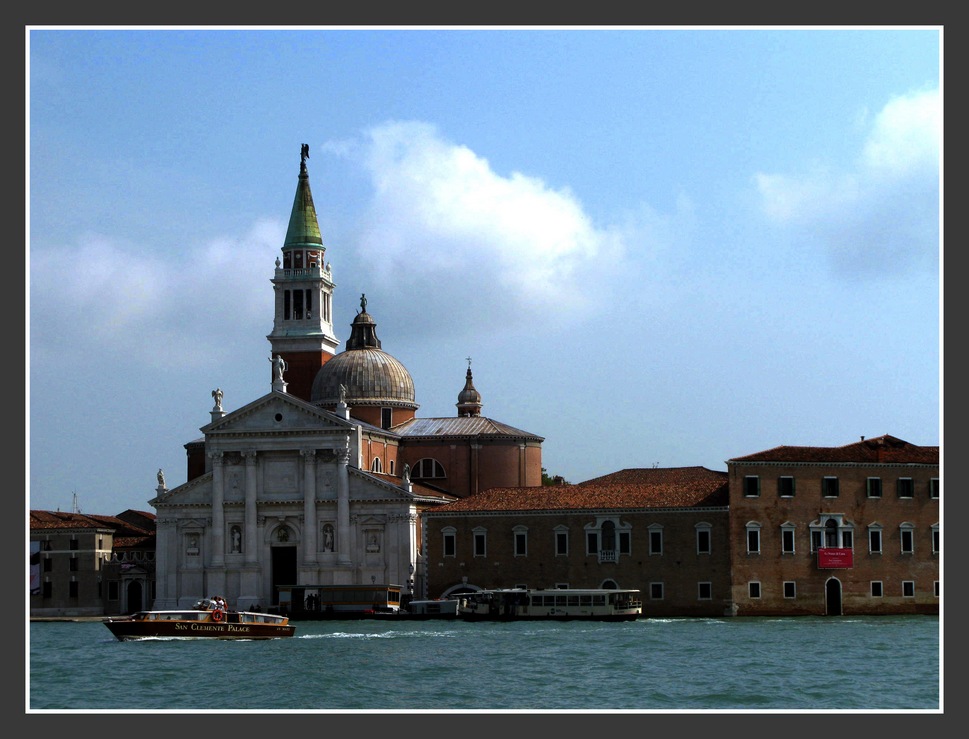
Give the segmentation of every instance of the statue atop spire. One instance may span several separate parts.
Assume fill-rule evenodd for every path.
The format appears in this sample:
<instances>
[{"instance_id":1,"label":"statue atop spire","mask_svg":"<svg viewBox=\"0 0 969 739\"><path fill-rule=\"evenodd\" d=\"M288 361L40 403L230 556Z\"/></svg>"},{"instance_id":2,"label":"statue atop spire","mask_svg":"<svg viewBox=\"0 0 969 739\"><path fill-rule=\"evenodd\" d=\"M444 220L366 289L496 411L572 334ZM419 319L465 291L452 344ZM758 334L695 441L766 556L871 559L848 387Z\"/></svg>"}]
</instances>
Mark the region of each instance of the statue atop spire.
<instances>
[{"instance_id":1,"label":"statue atop spire","mask_svg":"<svg viewBox=\"0 0 969 739\"><path fill-rule=\"evenodd\" d=\"M309 158L309 145L304 142L301 146L301 172L306 172L306 159Z\"/></svg>"}]
</instances>

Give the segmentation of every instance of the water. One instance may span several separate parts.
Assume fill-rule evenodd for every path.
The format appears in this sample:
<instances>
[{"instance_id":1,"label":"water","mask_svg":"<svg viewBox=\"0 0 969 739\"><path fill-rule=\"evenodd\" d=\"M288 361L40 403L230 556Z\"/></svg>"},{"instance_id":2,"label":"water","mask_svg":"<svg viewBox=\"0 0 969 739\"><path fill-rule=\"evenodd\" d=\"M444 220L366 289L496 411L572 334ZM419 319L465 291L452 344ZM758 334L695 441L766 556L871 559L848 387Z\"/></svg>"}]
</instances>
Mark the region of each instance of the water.
<instances>
[{"instance_id":1,"label":"water","mask_svg":"<svg viewBox=\"0 0 969 739\"><path fill-rule=\"evenodd\" d=\"M118 642L101 622L34 622L29 625L29 711L396 711L776 711L941 711L939 618L931 616L821 618L643 619L627 623L537 622L504 623L345 621L298 622L294 638L269 641L176 641Z\"/></svg>"}]
</instances>

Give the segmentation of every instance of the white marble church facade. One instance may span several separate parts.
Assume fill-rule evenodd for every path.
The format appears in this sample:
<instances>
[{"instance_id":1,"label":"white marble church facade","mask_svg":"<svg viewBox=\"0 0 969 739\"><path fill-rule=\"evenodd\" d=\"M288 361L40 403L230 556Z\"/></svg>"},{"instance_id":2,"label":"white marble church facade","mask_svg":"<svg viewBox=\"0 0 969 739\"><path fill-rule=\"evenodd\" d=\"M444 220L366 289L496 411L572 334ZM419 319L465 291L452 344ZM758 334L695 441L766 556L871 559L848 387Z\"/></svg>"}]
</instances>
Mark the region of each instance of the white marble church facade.
<instances>
[{"instance_id":1,"label":"white marble church facade","mask_svg":"<svg viewBox=\"0 0 969 739\"><path fill-rule=\"evenodd\" d=\"M420 498L405 477L397 485L359 469L359 426L338 408L336 413L323 410L275 388L271 393L229 414L214 408L212 422L204 427L207 473L169 491L160 484L157 497L150 502L157 510L156 593L154 608L187 607L203 594L222 594L235 607L266 606L276 601L275 588L283 585L377 583L406 585L414 579L418 563L417 521Z\"/></svg>"}]
</instances>

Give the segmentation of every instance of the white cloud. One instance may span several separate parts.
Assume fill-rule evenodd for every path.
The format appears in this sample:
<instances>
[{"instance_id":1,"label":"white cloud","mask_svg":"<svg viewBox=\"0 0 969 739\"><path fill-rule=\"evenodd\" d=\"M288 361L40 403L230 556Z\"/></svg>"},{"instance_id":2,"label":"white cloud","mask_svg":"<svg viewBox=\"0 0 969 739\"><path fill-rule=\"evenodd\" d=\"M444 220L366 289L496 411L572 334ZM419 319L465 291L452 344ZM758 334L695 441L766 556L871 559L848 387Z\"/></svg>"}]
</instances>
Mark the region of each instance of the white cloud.
<instances>
[{"instance_id":1,"label":"white cloud","mask_svg":"<svg viewBox=\"0 0 969 739\"><path fill-rule=\"evenodd\" d=\"M372 179L374 194L357 248L373 272L386 283L405 282L412 293L463 310L473 319L477 294L487 295L487 320L495 320L495 308L508 315L523 309L544 311L543 318L569 321L587 308L596 283L618 267L623 254L623 239L617 229L596 227L572 191L552 188L540 179L516 171L506 176L494 171L487 160L466 147L445 140L433 126L422 122L391 122L369 129L362 147L332 146L330 151L359 151Z\"/></svg>"},{"instance_id":2,"label":"white cloud","mask_svg":"<svg viewBox=\"0 0 969 739\"><path fill-rule=\"evenodd\" d=\"M30 328L33 359L43 365L45 356L76 359L111 355L123 356L143 365L196 366L217 361L223 351L231 351L234 336L248 337L268 334L272 312L272 290L268 282L285 230L281 222L256 222L247 234L237 239L214 239L187 257L183 252L156 254L100 236L89 236L65 258L63 250L48 248L30 250Z\"/></svg>"},{"instance_id":3,"label":"white cloud","mask_svg":"<svg viewBox=\"0 0 969 739\"><path fill-rule=\"evenodd\" d=\"M934 174L938 171L942 123L941 99L938 89L892 99L877 116L870 136L864 147L863 160L873 178L880 176L890 180L900 179L920 172Z\"/></svg>"},{"instance_id":4,"label":"white cloud","mask_svg":"<svg viewBox=\"0 0 969 739\"><path fill-rule=\"evenodd\" d=\"M939 188L941 125L941 99L938 89L895 97L873 119L865 141L851 167L839 169L833 165L818 166L801 175L757 173L755 180L766 216L778 223L822 241L837 267L852 272L900 270L920 261L933 267L938 263L939 233Z\"/></svg>"}]
</instances>

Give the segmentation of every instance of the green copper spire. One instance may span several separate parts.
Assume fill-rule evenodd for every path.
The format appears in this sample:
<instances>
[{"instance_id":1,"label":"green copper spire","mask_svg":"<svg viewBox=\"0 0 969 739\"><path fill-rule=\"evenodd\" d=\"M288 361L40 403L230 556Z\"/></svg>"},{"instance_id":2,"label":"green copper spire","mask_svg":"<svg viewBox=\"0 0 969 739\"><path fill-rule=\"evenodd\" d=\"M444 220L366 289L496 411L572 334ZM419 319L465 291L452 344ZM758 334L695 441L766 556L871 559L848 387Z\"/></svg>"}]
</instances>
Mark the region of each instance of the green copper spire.
<instances>
[{"instance_id":1,"label":"green copper spire","mask_svg":"<svg viewBox=\"0 0 969 739\"><path fill-rule=\"evenodd\" d=\"M299 180L283 249L292 248L322 248L323 244L317 216L310 188L306 164L306 160L309 156L309 148L308 144L303 144L301 150L301 158Z\"/></svg>"}]
</instances>

